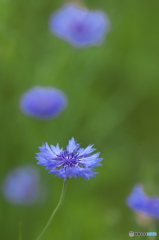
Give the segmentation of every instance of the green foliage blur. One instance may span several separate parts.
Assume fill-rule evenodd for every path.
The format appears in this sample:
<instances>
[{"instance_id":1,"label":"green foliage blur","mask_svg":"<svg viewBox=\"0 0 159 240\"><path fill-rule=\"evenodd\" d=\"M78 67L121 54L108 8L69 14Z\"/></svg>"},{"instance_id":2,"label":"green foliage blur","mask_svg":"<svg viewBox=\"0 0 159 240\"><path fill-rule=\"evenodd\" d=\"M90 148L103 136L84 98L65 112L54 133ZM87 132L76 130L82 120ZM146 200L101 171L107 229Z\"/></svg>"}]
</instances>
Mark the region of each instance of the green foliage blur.
<instances>
[{"instance_id":1,"label":"green foliage blur","mask_svg":"<svg viewBox=\"0 0 159 240\"><path fill-rule=\"evenodd\" d=\"M77 49L50 33L48 22L51 14L59 9L66 1L40 0L30 0L26 1L18 0L0 0L0 111L1 115L0 122L1 129L0 186L9 170L30 163L38 168L42 176L42 180L47 187L47 197L43 203L30 206L23 206L13 205L7 202L1 192L0 195L0 239L9 240L18 240L19 225L21 222L23 240L35 240L41 231L58 201L62 185L62 179L48 173L43 166L37 165L34 156L43 141L53 145L59 143L62 147L66 146L68 140L73 136L85 147L90 144L95 144L95 148L99 151L104 159L102 167L96 169L101 173L89 181L81 178L73 178L69 181L64 203L42 239L49 240L97 240L116 239L127 240L129 231L148 231L152 226L146 227L139 226L132 211L126 206L125 201L127 197L136 183L142 183L148 195L159 195L159 42L159 2L155 0L100 0L83 1L84 5L92 10L101 9L107 13L111 23L111 30L101 46ZM61 89L67 94L69 102L68 108L58 117L54 120L40 121L25 115L20 111L19 100L22 94L35 85L56 87Z\"/></svg>"}]
</instances>

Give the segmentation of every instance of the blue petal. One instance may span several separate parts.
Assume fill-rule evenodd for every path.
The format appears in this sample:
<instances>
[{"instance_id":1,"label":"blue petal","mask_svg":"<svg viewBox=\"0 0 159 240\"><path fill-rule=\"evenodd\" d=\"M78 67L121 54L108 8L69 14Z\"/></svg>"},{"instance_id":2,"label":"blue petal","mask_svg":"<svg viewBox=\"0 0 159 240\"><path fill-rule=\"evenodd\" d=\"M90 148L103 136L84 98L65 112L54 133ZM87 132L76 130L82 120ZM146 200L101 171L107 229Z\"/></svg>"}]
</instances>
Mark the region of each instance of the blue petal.
<instances>
[{"instance_id":1,"label":"blue petal","mask_svg":"<svg viewBox=\"0 0 159 240\"><path fill-rule=\"evenodd\" d=\"M148 198L145 194L141 185L137 185L133 190L129 197L128 197L126 201L127 205L133 209L133 210L141 212L145 212L147 203L148 202Z\"/></svg>"},{"instance_id":2,"label":"blue petal","mask_svg":"<svg viewBox=\"0 0 159 240\"><path fill-rule=\"evenodd\" d=\"M147 203L145 210L146 208L146 214L153 217L159 218L159 198L155 197L156 198L149 198L149 201L148 199Z\"/></svg>"},{"instance_id":3,"label":"blue petal","mask_svg":"<svg viewBox=\"0 0 159 240\"><path fill-rule=\"evenodd\" d=\"M79 148L79 143L78 145L77 141L74 140L76 139L72 138L73 139L69 140L69 142L67 146L67 150L70 154L71 153L75 151Z\"/></svg>"},{"instance_id":4,"label":"blue petal","mask_svg":"<svg viewBox=\"0 0 159 240\"><path fill-rule=\"evenodd\" d=\"M59 154L63 151L62 147L61 150L59 144L57 144L56 147L52 145L50 146L52 150L55 155L61 155Z\"/></svg>"},{"instance_id":5,"label":"blue petal","mask_svg":"<svg viewBox=\"0 0 159 240\"><path fill-rule=\"evenodd\" d=\"M46 144L41 147L39 147L40 152L41 150L41 155L44 156L45 156L45 158L51 159L55 157L56 157L56 156L50 148L48 144L49 143L44 143Z\"/></svg>"},{"instance_id":6,"label":"blue petal","mask_svg":"<svg viewBox=\"0 0 159 240\"><path fill-rule=\"evenodd\" d=\"M86 156L90 154L97 149L93 148L92 149L93 145L89 145L89 146L84 149L85 148L80 148L78 152L79 152L79 155L77 156L81 157L86 155Z\"/></svg>"},{"instance_id":7,"label":"blue petal","mask_svg":"<svg viewBox=\"0 0 159 240\"><path fill-rule=\"evenodd\" d=\"M90 167L95 164L103 160L101 159L103 158L98 158L98 157L100 153L96 153L96 154L91 155L88 157L81 158L80 161L81 163L88 167Z\"/></svg>"}]
</instances>

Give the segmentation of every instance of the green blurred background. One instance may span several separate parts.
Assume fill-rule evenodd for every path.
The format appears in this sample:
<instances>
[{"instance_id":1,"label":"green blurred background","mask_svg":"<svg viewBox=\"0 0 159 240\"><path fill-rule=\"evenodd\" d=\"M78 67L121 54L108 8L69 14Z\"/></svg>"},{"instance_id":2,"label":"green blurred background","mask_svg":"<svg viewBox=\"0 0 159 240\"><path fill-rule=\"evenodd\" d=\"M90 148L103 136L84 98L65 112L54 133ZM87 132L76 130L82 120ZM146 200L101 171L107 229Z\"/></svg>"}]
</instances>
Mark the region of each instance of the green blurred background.
<instances>
[{"instance_id":1,"label":"green blurred background","mask_svg":"<svg viewBox=\"0 0 159 240\"><path fill-rule=\"evenodd\" d=\"M149 231L149 227L142 227L137 224L133 213L125 204L125 200L136 183L142 183L146 192L151 195L159 195L159 84L159 2L155 0L110 0L104 1L88 0L83 3L90 9L101 9L107 13L111 23L111 29L102 46L77 49L50 33L48 23L50 15L64 4L64 1L38 0L0 0L0 79L1 145L0 179L1 183L10 169L30 163L36 166L35 154L43 141L52 144L58 143L64 147L73 135L85 148L90 143L95 144L96 149L101 152L103 159L103 166L98 168L100 175L88 181L81 178L76 179L72 178L69 182L65 199L62 207L43 238L47 240L98 240L115 239L128 240L128 231ZM43 204L35 204L27 207L9 204L0 194L0 216L1 240L18 240L18 224L22 221L23 240L34 240L43 228L58 200L62 185L62 180L47 172L44 167L37 165L48 190L47 197ZM68 108L56 119L48 121L40 121L24 115L19 108L19 101L21 94L36 85L51 86L62 89L68 96L69 102Z\"/></svg>"}]
</instances>

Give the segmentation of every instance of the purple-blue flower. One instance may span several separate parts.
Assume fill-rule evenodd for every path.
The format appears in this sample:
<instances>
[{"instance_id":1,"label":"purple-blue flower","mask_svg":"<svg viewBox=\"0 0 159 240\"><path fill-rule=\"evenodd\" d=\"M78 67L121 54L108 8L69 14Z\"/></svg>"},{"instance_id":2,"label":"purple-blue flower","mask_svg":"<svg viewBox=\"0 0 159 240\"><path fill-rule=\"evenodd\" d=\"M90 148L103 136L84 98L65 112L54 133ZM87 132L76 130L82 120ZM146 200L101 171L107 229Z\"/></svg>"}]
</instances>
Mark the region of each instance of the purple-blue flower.
<instances>
[{"instance_id":1,"label":"purple-blue flower","mask_svg":"<svg viewBox=\"0 0 159 240\"><path fill-rule=\"evenodd\" d=\"M50 30L56 35L65 40L69 42L73 45L77 47L84 47L90 45L96 45L100 43L109 29L109 21L106 15L106 14L101 11L91 11L73 4L69 4L67 5L66 5L61 9L57 12L53 14L50 20Z\"/></svg>"},{"instance_id":2,"label":"purple-blue flower","mask_svg":"<svg viewBox=\"0 0 159 240\"><path fill-rule=\"evenodd\" d=\"M159 197L150 197L146 195L142 187L142 185L136 185L132 191L132 192L129 197L128 197L126 201L127 205L135 211L138 212L140 212L148 216L156 218L159 218Z\"/></svg>"},{"instance_id":3,"label":"purple-blue flower","mask_svg":"<svg viewBox=\"0 0 159 240\"><path fill-rule=\"evenodd\" d=\"M7 200L8 201L15 204L28 205L32 204L36 202L40 199L40 190L42 190L42 188L40 184L40 177L38 172L37 169L31 166L22 166L24 167L19 167L14 169L9 172L4 181L2 185L2 191L4 196Z\"/></svg>"},{"instance_id":4,"label":"purple-blue flower","mask_svg":"<svg viewBox=\"0 0 159 240\"><path fill-rule=\"evenodd\" d=\"M67 104L67 98L65 94L60 90L52 87L44 87L36 86L34 87L23 94L20 101L21 108L24 113L31 116L42 119L46 119L53 118L57 116L66 108Z\"/></svg>"},{"instance_id":5,"label":"purple-blue flower","mask_svg":"<svg viewBox=\"0 0 159 240\"><path fill-rule=\"evenodd\" d=\"M94 172L94 167L101 166L100 161L102 161L102 158L98 158L100 153L91 154L97 149L92 148L93 146L94 145L90 145L86 148L80 148L80 144L72 138L68 143L66 150L64 150L57 144L56 146L45 144L41 147L39 147L40 153L37 153L37 155L36 159L38 160L38 164L43 165L47 168L45 169L51 169L50 173L52 173L59 177L63 177L66 181L67 179L72 177L76 177L76 178L80 176L84 178L89 179L90 177L94 177L97 172Z\"/></svg>"}]
</instances>

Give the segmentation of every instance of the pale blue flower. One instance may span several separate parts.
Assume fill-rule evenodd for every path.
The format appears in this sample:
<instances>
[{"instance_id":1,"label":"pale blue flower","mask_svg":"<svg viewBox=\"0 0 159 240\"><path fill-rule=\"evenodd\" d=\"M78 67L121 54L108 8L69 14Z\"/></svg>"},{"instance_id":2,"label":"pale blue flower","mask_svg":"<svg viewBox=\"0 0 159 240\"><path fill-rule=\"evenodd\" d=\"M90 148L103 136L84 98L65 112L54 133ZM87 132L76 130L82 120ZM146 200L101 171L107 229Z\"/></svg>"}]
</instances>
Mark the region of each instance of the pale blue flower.
<instances>
[{"instance_id":1,"label":"pale blue flower","mask_svg":"<svg viewBox=\"0 0 159 240\"><path fill-rule=\"evenodd\" d=\"M150 197L146 195L142 187L142 185L136 185L132 191L132 192L129 197L128 197L126 202L128 206L134 210L134 211L143 213L144 214L151 217L158 218L159 218L159 197Z\"/></svg>"},{"instance_id":2,"label":"pale blue flower","mask_svg":"<svg viewBox=\"0 0 159 240\"><path fill-rule=\"evenodd\" d=\"M12 170L6 176L2 185L2 190L3 194L7 201L8 201L15 204L25 205L29 205L34 203L38 201L40 198L41 193L40 192L42 189L40 182L40 177L39 173L35 167L29 166L22 166L24 167L19 167Z\"/></svg>"},{"instance_id":3,"label":"pale blue flower","mask_svg":"<svg viewBox=\"0 0 159 240\"><path fill-rule=\"evenodd\" d=\"M67 98L65 94L60 90L52 87L44 87L36 86L29 90L25 93L22 96L20 102L21 108L24 113L31 116L42 119L46 119L53 118L57 116L66 108L67 104Z\"/></svg>"},{"instance_id":4,"label":"pale blue flower","mask_svg":"<svg viewBox=\"0 0 159 240\"><path fill-rule=\"evenodd\" d=\"M40 153L37 153L37 155L36 159L38 160L38 164L43 165L47 168L45 169L51 169L50 173L52 173L59 177L63 177L66 181L67 179L72 177L76 177L76 178L80 176L84 178L89 179L90 177L94 177L97 172L94 172L94 167L101 166L100 161L102 161L102 158L99 158L99 153L92 154L95 150L92 145L90 145L86 148L80 148L80 144L72 138L68 143L66 150L64 150L57 144L56 146L45 144L41 147L39 147Z\"/></svg>"},{"instance_id":5,"label":"pale blue flower","mask_svg":"<svg viewBox=\"0 0 159 240\"><path fill-rule=\"evenodd\" d=\"M109 21L106 15L106 14L101 11L91 11L73 4L69 4L67 5L66 5L61 9L52 15L51 19L50 20L50 29L53 33L61 38L62 38L77 47L84 47L90 45L96 45L100 43L104 38L105 34L108 32L109 28Z\"/></svg>"}]
</instances>

